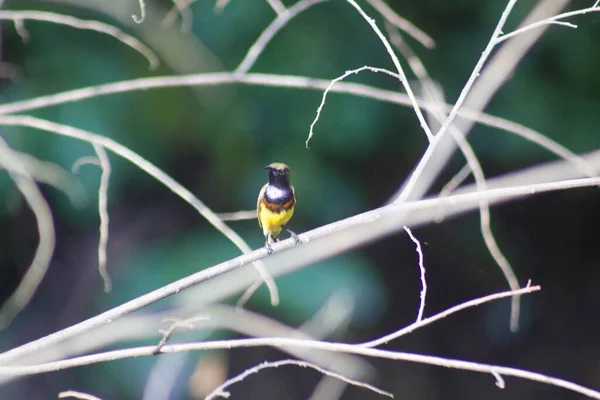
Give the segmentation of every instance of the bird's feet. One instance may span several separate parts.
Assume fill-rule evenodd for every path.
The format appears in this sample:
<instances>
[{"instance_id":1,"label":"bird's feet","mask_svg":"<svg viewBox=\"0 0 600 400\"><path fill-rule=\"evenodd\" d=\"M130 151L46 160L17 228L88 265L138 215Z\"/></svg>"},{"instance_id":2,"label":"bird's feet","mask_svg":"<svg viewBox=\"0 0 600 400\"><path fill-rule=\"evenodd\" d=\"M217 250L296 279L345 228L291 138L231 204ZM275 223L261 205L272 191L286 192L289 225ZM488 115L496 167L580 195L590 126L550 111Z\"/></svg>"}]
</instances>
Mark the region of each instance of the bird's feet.
<instances>
[{"instance_id":1,"label":"bird's feet","mask_svg":"<svg viewBox=\"0 0 600 400\"><path fill-rule=\"evenodd\" d=\"M273 254L274 252L274 251L271 245L268 240L265 242L265 246L267 250L268 255L269 254Z\"/></svg>"},{"instance_id":2,"label":"bird's feet","mask_svg":"<svg viewBox=\"0 0 600 400\"><path fill-rule=\"evenodd\" d=\"M294 239L295 245L298 245L302 243L302 242L296 233L291 230L287 229L286 229L290 234L293 239Z\"/></svg>"}]
</instances>

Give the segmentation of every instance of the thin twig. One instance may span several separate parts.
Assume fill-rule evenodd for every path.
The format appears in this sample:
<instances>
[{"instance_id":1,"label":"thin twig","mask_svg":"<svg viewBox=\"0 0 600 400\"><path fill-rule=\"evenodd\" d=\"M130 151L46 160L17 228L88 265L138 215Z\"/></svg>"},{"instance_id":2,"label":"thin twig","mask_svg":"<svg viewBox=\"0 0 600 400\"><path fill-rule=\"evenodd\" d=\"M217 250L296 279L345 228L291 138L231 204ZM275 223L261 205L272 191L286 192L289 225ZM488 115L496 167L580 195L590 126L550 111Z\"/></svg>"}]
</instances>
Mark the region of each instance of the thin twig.
<instances>
[{"instance_id":1,"label":"thin twig","mask_svg":"<svg viewBox=\"0 0 600 400\"><path fill-rule=\"evenodd\" d=\"M197 0L173 0L174 4L170 11L166 14L161 23L161 27L169 27L175 22L177 14L180 14L182 22L181 23L181 32L186 34L191 32L193 21L192 14L190 10L190 5Z\"/></svg>"},{"instance_id":2,"label":"thin twig","mask_svg":"<svg viewBox=\"0 0 600 400\"><path fill-rule=\"evenodd\" d=\"M541 290L541 286L530 286L530 281L525 288L497 293L470 300L450 308L444 311L409 325L392 333L368 342L360 343L360 346L369 347L377 347L403 336L432 323L445 318L459 311L493 301L509 297L518 296L535 292Z\"/></svg>"},{"instance_id":3,"label":"thin twig","mask_svg":"<svg viewBox=\"0 0 600 400\"><path fill-rule=\"evenodd\" d=\"M441 190L439 194L440 198L448 195L461 185L464 181L471 173L471 169L469 164L465 164L444 186Z\"/></svg>"},{"instance_id":4,"label":"thin twig","mask_svg":"<svg viewBox=\"0 0 600 400\"><path fill-rule=\"evenodd\" d=\"M138 0L140 9L140 16L138 16L134 14L132 14L132 18L135 23L139 24L143 22L145 18L146 14L146 9L145 0Z\"/></svg>"},{"instance_id":5,"label":"thin twig","mask_svg":"<svg viewBox=\"0 0 600 400\"><path fill-rule=\"evenodd\" d=\"M256 210L246 210L244 211L240 211L228 213L217 213L220 219L224 221L236 221L243 220L256 219L257 215Z\"/></svg>"},{"instance_id":6,"label":"thin twig","mask_svg":"<svg viewBox=\"0 0 600 400\"><path fill-rule=\"evenodd\" d=\"M30 10L17 11L7 10L0 10L0 20L16 20L20 21L27 20L32 20L48 22L72 27L78 29L96 31L113 37L143 55L148 61L152 70L159 66L159 60L156 54L149 48L135 38L127 34L113 26L99 21L91 20L83 20L71 16L49 12Z\"/></svg>"},{"instance_id":7,"label":"thin twig","mask_svg":"<svg viewBox=\"0 0 600 400\"><path fill-rule=\"evenodd\" d=\"M249 286L244 293L240 296L236 302L236 308L241 309L245 307L245 306L252 296L261 285L263 283L260 281L256 281L256 282Z\"/></svg>"},{"instance_id":8,"label":"thin twig","mask_svg":"<svg viewBox=\"0 0 600 400\"><path fill-rule=\"evenodd\" d=\"M170 320L172 323L168 329L164 331L160 331L163 335L161 339L152 353L154 355L159 354L161 350L166 344L174 332L178 329L182 328L191 329L195 329L194 323L199 321L203 321L209 319L207 316L198 316L190 318L183 320Z\"/></svg>"},{"instance_id":9,"label":"thin twig","mask_svg":"<svg viewBox=\"0 0 600 400\"><path fill-rule=\"evenodd\" d=\"M246 242L233 230L220 220L216 214L186 188L150 162L128 148L109 138L76 128L28 116L4 116L0 117L0 126L24 126L42 130L88 142L103 147L128 160L163 184L193 207L212 225L225 236L245 254L252 251ZM279 304L279 296L276 284L266 271L263 264L257 261L254 265L269 290L271 298L271 303L275 306Z\"/></svg>"},{"instance_id":10,"label":"thin twig","mask_svg":"<svg viewBox=\"0 0 600 400\"><path fill-rule=\"evenodd\" d=\"M423 31L417 27L411 22L401 17L387 4L382 0L367 0L369 4L379 12L388 22L412 37L428 49L433 49L435 46L435 41Z\"/></svg>"},{"instance_id":11,"label":"thin twig","mask_svg":"<svg viewBox=\"0 0 600 400\"><path fill-rule=\"evenodd\" d=\"M424 265L423 254L420 242L413 234L410 228L404 226L405 231L406 231L410 238L416 246L416 250L418 255L418 263L420 271L420 276L422 288L420 295L420 304L417 316L416 322L420 322L422 320L426 301L427 285L425 277L425 273L426 273Z\"/></svg>"},{"instance_id":12,"label":"thin twig","mask_svg":"<svg viewBox=\"0 0 600 400\"><path fill-rule=\"evenodd\" d=\"M246 74L252 67L267 45L280 30L287 25L287 23L298 15L312 6L328 0L300 0L293 6L283 13L278 15L273 21L259 36L252 46L251 46L243 59L235 70L234 75L238 76Z\"/></svg>"},{"instance_id":13,"label":"thin twig","mask_svg":"<svg viewBox=\"0 0 600 400\"><path fill-rule=\"evenodd\" d=\"M313 130L320 117L321 112L325 104L327 97L328 93L331 91L335 84L343 80L349 76L357 74L363 71L370 71L376 73L383 73L391 76L398 79L401 79L401 77L395 73L385 69L377 68L368 66L364 66L357 69L346 71L344 74L333 79L323 93L321 102L318 107L316 113L315 117L309 128L309 132L308 137L305 144L308 149L308 142L312 139L313 135Z\"/></svg>"},{"instance_id":14,"label":"thin twig","mask_svg":"<svg viewBox=\"0 0 600 400\"><path fill-rule=\"evenodd\" d=\"M15 18L13 22L14 22L14 25L16 33L18 34L21 39L23 43L27 43L30 39L30 35L28 31L25 26L23 19L19 18Z\"/></svg>"},{"instance_id":15,"label":"thin twig","mask_svg":"<svg viewBox=\"0 0 600 400\"><path fill-rule=\"evenodd\" d=\"M495 384L501 389L504 389L505 387L505 382L501 375L494 369L489 370L496 380Z\"/></svg>"},{"instance_id":16,"label":"thin twig","mask_svg":"<svg viewBox=\"0 0 600 400\"><path fill-rule=\"evenodd\" d=\"M71 168L74 173L78 173L80 168L85 165L98 165L101 169L101 179L98 192L98 205L100 221L100 235L98 249L98 263L99 271L104 283L104 289L107 293L111 291L112 285L110 276L107 270L107 246L109 234L109 217L107 208L109 179L111 172L110 162L106 153L103 147L96 144L92 144L97 155L96 157L88 156L81 157L75 161Z\"/></svg>"},{"instance_id":17,"label":"thin twig","mask_svg":"<svg viewBox=\"0 0 600 400\"><path fill-rule=\"evenodd\" d=\"M474 192L440 198L434 198L400 205L392 204L327 225L299 235L304 242L303 246L295 246L294 241L290 239L275 243L273 247L276 253L271 257L270 272L276 276L297 269L301 265L323 259L323 253L312 253L319 246L325 247L330 254L335 254L343 249L349 249L377 237L394 232L404 225L417 226L432 220L432 211L445 207L447 214L456 214L477 208L482 198L486 199L492 204L550 191L596 186L600 184L600 178L585 178L533 184L488 190L484 192ZM239 268L267 256L267 249L261 248L251 253L243 255L198 272L162 287L77 324L0 354L0 365L7 363L111 322L118 318L147 306L199 283ZM242 284L244 288L254 280L252 276L228 278L228 286L219 287L220 296L228 296L236 292ZM369 236L364 235L346 236L341 241L338 235L354 227L359 227L363 230L370 225ZM285 256L279 253L287 248ZM299 259L300 253L305 258Z\"/></svg>"},{"instance_id":18,"label":"thin twig","mask_svg":"<svg viewBox=\"0 0 600 400\"><path fill-rule=\"evenodd\" d=\"M356 2L355 0L345 0L353 6L371 27L378 37L384 46L394 65L398 73L401 82L411 102L411 104L419 122L426 135L429 140L432 140L433 135L421 111L419 104L416 99L397 56L395 54L391 46L373 19L370 18Z\"/></svg>"},{"instance_id":19,"label":"thin twig","mask_svg":"<svg viewBox=\"0 0 600 400\"><path fill-rule=\"evenodd\" d=\"M573 16L582 15L593 12L600 12L600 7L597 1L594 5L588 8L576 10L570 12L562 13L546 19L527 25L507 34L502 35L495 40L495 44L499 44L502 42L520 34L527 32L534 29L547 26L549 24L558 24L572 28L576 28L577 26L567 22L559 21L559 20L568 18Z\"/></svg>"},{"instance_id":20,"label":"thin twig","mask_svg":"<svg viewBox=\"0 0 600 400\"><path fill-rule=\"evenodd\" d=\"M84 166L86 165L90 165L101 166L101 163L98 157L92 156L82 156L75 161L71 167L71 170L73 174L79 174L79 170Z\"/></svg>"},{"instance_id":21,"label":"thin twig","mask_svg":"<svg viewBox=\"0 0 600 400\"><path fill-rule=\"evenodd\" d=\"M281 15L285 13L287 10L285 6L281 1L282 0L266 0L270 7L274 10L277 15Z\"/></svg>"},{"instance_id":22,"label":"thin twig","mask_svg":"<svg viewBox=\"0 0 600 400\"><path fill-rule=\"evenodd\" d=\"M109 293L112 287L111 279L107 269L107 247L109 236L109 230L108 199L108 193L109 181L111 173L111 165L107 154L103 147L97 144L92 144L99 160L101 169L101 178L98 193L98 208L100 220L100 235L98 249L99 272L104 282L104 292Z\"/></svg>"},{"instance_id":23,"label":"thin twig","mask_svg":"<svg viewBox=\"0 0 600 400\"><path fill-rule=\"evenodd\" d=\"M20 152L13 150L13 155L18 158L20 162L32 179L37 182L48 184L65 193L69 199L75 206L80 207L85 201L85 193L80 183L72 177L68 170L55 163L39 159L28 153ZM19 173L12 165L8 165L10 172ZM5 164L0 164L0 169L6 168Z\"/></svg>"},{"instance_id":24,"label":"thin twig","mask_svg":"<svg viewBox=\"0 0 600 400\"><path fill-rule=\"evenodd\" d=\"M64 391L59 393L58 396L59 399L68 398L75 398L83 400L101 400L100 398L90 394L82 392L70 390L68 391Z\"/></svg>"},{"instance_id":25,"label":"thin twig","mask_svg":"<svg viewBox=\"0 0 600 400\"><path fill-rule=\"evenodd\" d=\"M32 211L36 219L39 241L31 263L16 289L4 303L0 309L0 329L6 328L14 318L30 301L46 273L52 258L55 247L55 233L51 209L43 196L34 180L30 175L26 168L5 140L0 135L0 162L9 173L13 181Z\"/></svg>"},{"instance_id":26,"label":"thin twig","mask_svg":"<svg viewBox=\"0 0 600 400\"><path fill-rule=\"evenodd\" d=\"M307 368L311 368L323 374L340 380L352 385L370 390L378 394L392 398L395 397L390 393L380 389L367 383L355 380L338 373L330 371L310 362L289 359L273 362L268 362L266 361L254 367L247 369L242 373L233 378L229 379L205 397L205 400L212 400L218 397L228 398L230 394L224 390L234 384L242 381L250 375L255 374L264 369L269 368L276 368L288 365L293 365Z\"/></svg>"}]
</instances>

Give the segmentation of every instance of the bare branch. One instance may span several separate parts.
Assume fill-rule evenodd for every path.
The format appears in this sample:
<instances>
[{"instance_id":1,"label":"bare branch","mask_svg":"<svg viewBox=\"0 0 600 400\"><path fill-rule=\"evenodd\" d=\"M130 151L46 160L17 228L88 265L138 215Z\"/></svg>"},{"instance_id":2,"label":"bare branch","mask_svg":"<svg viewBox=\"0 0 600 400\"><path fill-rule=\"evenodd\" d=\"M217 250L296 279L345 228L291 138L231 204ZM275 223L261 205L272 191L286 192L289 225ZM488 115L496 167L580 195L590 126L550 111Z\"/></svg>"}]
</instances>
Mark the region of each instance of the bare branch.
<instances>
[{"instance_id":1,"label":"bare branch","mask_svg":"<svg viewBox=\"0 0 600 400\"><path fill-rule=\"evenodd\" d=\"M173 322L167 330L161 332L163 335L152 354L154 355L160 353L161 350L166 344L174 332L178 329L182 328L191 329L195 329L194 323L198 321L202 321L210 318L206 316L198 316L182 320L170 320Z\"/></svg>"},{"instance_id":2,"label":"bare branch","mask_svg":"<svg viewBox=\"0 0 600 400\"><path fill-rule=\"evenodd\" d=\"M165 16L162 22L161 21L161 26L166 27L171 26L175 22L177 14L180 14L182 19L181 26L181 32L186 34L191 32L192 26L193 21L192 16L190 9L190 5L197 0L173 0L174 5L171 9Z\"/></svg>"},{"instance_id":3,"label":"bare branch","mask_svg":"<svg viewBox=\"0 0 600 400\"><path fill-rule=\"evenodd\" d=\"M101 166L101 163L98 157L90 156L82 156L75 161L71 167L71 171L75 174L78 174L81 167L87 165L92 165Z\"/></svg>"},{"instance_id":4,"label":"bare branch","mask_svg":"<svg viewBox=\"0 0 600 400\"><path fill-rule=\"evenodd\" d=\"M504 389L505 387L505 382L501 375L494 369L489 370L496 380L496 387L497 385L500 389Z\"/></svg>"},{"instance_id":5,"label":"bare branch","mask_svg":"<svg viewBox=\"0 0 600 400\"><path fill-rule=\"evenodd\" d=\"M256 347L262 347L267 346L308 348L330 352L354 354L363 356L410 362L489 374L497 377L499 375L510 376L558 387L596 399L600 399L600 392L566 380L526 370L474 362L403 352L390 351L363 347L351 344L287 338L261 338L259 339L240 339L167 345L162 349L161 353L171 353L175 352ZM59 370L102 362L134 357L147 356L154 350L154 346L143 346L134 348L118 350L78 357L66 360L31 366L0 366L0 375L27 375Z\"/></svg>"},{"instance_id":6,"label":"bare branch","mask_svg":"<svg viewBox=\"0 0 600 400\"><path fill-rule=\"evenodd\" d=\"M498 44L513 37L537 28L546 27L550 24L557 24L573 28L577 28L577 26L567 22L561 21L560 20L579 15L583 15L594 12L600 12L600 7L597 1L594 5L588 8L581 9L570 12L562 13L522 27L510 33L502 35L495 40L495 44Z\"/></svg>"},{"instance_id":7,"label":"bare branch","mask_svg":"<svg viewBox=\"0 0 600 400\"><path fill-rule=\"evenodd\" d=\"M78 29L96 31L113 37L138 52L146 58L150 65L150 69L155 69L159 66L159 62L158 58L154 52L135 38L127 34L113 26L99 21L78 19L74 17L55 13L30 10L20 11L4 10L0 10L0 20L13 20L17 24L25 20L32 20L48 22L72 27ZM28 36L23 36L21 31L20 36L25 38Z\"/></svg>"},{"instance_id":8,"label":"bare branch","mask_svg":"<svg viewBox=\"0 0 600 400\"><path fill-rule=\"evenodd\" d=\"M20 162L32 179L37 182L48 184L65 193L73 204L78 207L82 205L85 201L85 194L81 185L78 181L74 179L68 171L59 165L49 161L41 160L27 153L12 150L13 154ZM16 170L14 165L8 165L9 171L18 174L18 166ZM0 164L0 169L6 168L7 166Z\"/></svg>"},{"instance_id":9,"label":"bare branch","mask_svg":"<svg viewBox=\"0 0 600 400\"><path fill-rule=\"evenodd\" d=\"M377 26L373 19L370 18L354 0L345 0L353 6L371 27L377 35L384 46L394 65L399 75L402 84L411 102L411 104L419 121L421 126L429 140L432 140L433 135L428 126L422 113L419 105L409 84L405 74L401 66L398 58L395 54L391 46L381 31Z\"/></svg>"},{"instance_id":10,"label":"bare branch","mask_svg":"<svg viewBox=\"0 0 600 400\"><path fill-rule=\"evenodd\" d=\"M17 288L4 303L0 309L0 329L7 327L15 317L30 301L46 273L52 258L55 247L55 234L52 214L49 206L34 180L30 175L25 167L4 139L0 136L0 164L9 171L11 178L31 209L36 218L39 241L32 261Z\"/></svg>"},{"instance_id":11,"label":"bare branch","mask_svg":"<svg viewBox=\"0 0 600 400\"><path fill-rule=\"evenodd\" d=\"M245 74L250 70L267 45L280 30L287 25L289 21L315 4L321 3L328 0L300 0L292 7L285 12L278 15L275 19L261 34L249 49L246 55L235 70L234 73L237 76Z\"/></svg>"},{"instance_id":12,"label":"bare branch","mask_svg":"<svg viewBox=\"0 0 600 400\"><path fill-rule=\"evenodd\" d=\"M102 173L98 194L98 207L100 219L100 236L98 248L98 252L99 272L104 282L104 291L107 293L111 291L112 286L111 279L107 270L107 246L109 235L109 229L108 200L108 193L109 181L111 173L111 168L109 159L103 147L97 144L93 144L94 149L98 157Z\"/></svg>"},{"instance_id":13,"label":"bare branch","mask_svg":"<svg viewBox=\"0 0 600 400\"><path fill-rule=\"evenodd\" d=\"M26 28L22 19L18 18L17 18L13 20L14 24L15 30L20 37L23 43L27 43L30 39L30 35Z\"/></svg>"},{"instance_id":14,"label":"bare branch","mask_svg":"<svg viewBox=\"0 0 600 400\"><path fill-rule=\"evenodd\" d=\"M371 6L377 10L388 22L412 37L428 49L432 49L436 46L434 40L428 35L409 21L400 16L387 4L382 0L367 0Z\"/></svg>"},{"instance_id":15,"label":"bare branch","mask_svg":"<svg viewBox=\"0 0 600 400\"><path fill-rule=\"evenodd\" d=\"M255 219L257 218L256 211L257 210L246 210L244 211L240 211L228 213L217 213L217 214L221 220L226 221L233 221L244 220Z\"/></svg>"},{"instance_id":16,"label":"bare branch","mask_svg":"<svg viewBox=\"0 0 600 400\"><path fill-rule=\"evenodd\" d=\"M146 9L145 0L138 0L139 2L140 12L140 16L138 16L134 14L132 16L133 21L138 24L142 23L144 21L146 14Z\"/></svg>"},{"instance_id":17,"label":"bare branch","mask_svg":"<svg viewBox=\"0 0 600 400\"><path fill-rule=\"evenodd\" d=\"M239 83L251 85L306 89L324 91L331 85L331 81L307 77L297 76L250 73L239 76L232 73L210 73L191 75L136 79L83 88L11 103L0 105L0 114L7 114L27 111L113 94L157 88L162 88L186 86L204 86ZM508 131L545 148L549 151L570 162L585 175L589 176L595 173L594 168L575 154L556 142L535 131L520 124L498 117L463 108L458 113L461 118L495 128ZM393 91L375 88L370 86L356 83L340 82L330 88L330 92L348 94L406 106L412 105L407 95ZM420 105L426 109L437 109L441 105L419 100ZM444 112L449 112L453 106L443 103Z\"/></svg>"},{"instance_id":18,"label":"bare branch","mask_svg":"<svg viewBox=\"0 0 600 400\"><path fill-rule=\"evenodd\" d=\"M70 390L68 391L64 391L59 393L58 396L59 399L68 398L75 398L83 400L102 400L98 397L94 396L90 394L77 391Z\"/></svg>"},{"instance_id":19,"label":"bare branch","mask_svg":"<svg viewBox=\"0 0 600 400\"><path fill-rule=\"evenodd\" d=\"M281 1L282 0L266 0L270 7L274 10L277 15L281 15L288 11L287 10L285 6Z\"/></svg>"},{"instance_id":20,"label":"bare branch","mask_svg":"<svg viewBox=\"0 0 600 400\"><path fill-rule=\"evenodd\" d=\"M205 400L212 400L218 397L229 398L229 393L225 391L229 386L242 381L247 377L252 374L258 373L261 370L268 368L277 368L281 366L294 365L306 368L311 368L323 374L343 381L349 384L367 389L384 396L392 398L395 397L390 393L369 384L349 378L341 374L330 371L315 364L303 361L289 359L273 362L268 362L266 361L254 367L248 369L239 375L226 381L211 393L205 397Z\"/></svg>"},{"instance_id":21,"label":"bare branch","mask_svg":"<svg viewBox=\"0 0 600 400\"><path fill-rule=\"evenodd\" d=\"M391 76L398 79L401 79L400 76L388 70L384 69L367 66L364 66L357 69L347 71L342 75L334 79L330 82L328 86L323 93L322 99L320 104L316 111L316 115L314 119L309 128L309 134L305 144L308 149L308 142L312 139L313 134L313 130L320 117L321 112L324 106L326 101L327 95L332 89L335 84L341 81L350 75L354 75L362 71L369 71L377 73L383 73Z\"/></svg>"},{"instance_id":22,"label":"bare branch","mask_svg":"<svg viewBox=\"0 0 600 400\"><path fill-rule=\"evenodd\" d=\"M420 242L413 234L410 228L404 226L404 230L406 231L410 238L416 246L416 250L418 255L418 262L420 273L422 288L420 295L420 304L417 317L416 322L420 322L422 320L426 301L427 285L425 277L425 269L423 261L423 254Z\"/></svg>"},{"instance_id":23,"label":"bare branch","mask_svg":"<svg viewBox=\"0 0 600 400\"><path fill-rule=\"evenodd\" d=\"M462 184L467 177L471 174L471 169L469 164L465 164L447 183L442 189L439 194L440 197L447 196Z\"/></svg>"},{"instance_id":24,"label":"bare branch","mask_svg":"<svg viewBox=\"0 0 600 400\"><path fill-rule=\"evenodd\" d=\"M450 308L432 316L416 322L390 334L368 342L361 343L360 346L369 347L376 347L389 342L439 320L443 319L459 311L493 301L509 297L518 296L535 292L541 290L541 286L530 286L530 281L525 288L498 293L474 299Z\"/></svg>"}]
</instances>

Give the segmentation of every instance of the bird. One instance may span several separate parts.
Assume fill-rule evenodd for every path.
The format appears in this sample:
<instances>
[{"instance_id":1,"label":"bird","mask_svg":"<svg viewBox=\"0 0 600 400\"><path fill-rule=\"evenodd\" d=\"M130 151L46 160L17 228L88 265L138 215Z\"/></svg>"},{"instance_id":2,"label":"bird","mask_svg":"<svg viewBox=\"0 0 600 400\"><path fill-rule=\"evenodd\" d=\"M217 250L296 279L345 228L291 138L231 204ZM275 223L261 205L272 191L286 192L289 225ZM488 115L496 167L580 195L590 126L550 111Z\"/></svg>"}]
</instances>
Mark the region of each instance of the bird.
<instances>
[{"instance_id":1,"label":"bird","mask_svg":"<svg viewBox=\"0 0 600 400\"><path fill-rule=\"evenodd\" d=\"M271 242L277 240L282 230L293 215L296 204L296 199L294 187L291 184L289 167L285 163L275 162L264 167L268 172L269 182L262 187L257 200L257 216L260 228L262 227L265 238L265 246L269 254L273 253ZM298 237L292 230L286 229L294 239L296 244L301 243Z\"/></svg>"}]
</instances>

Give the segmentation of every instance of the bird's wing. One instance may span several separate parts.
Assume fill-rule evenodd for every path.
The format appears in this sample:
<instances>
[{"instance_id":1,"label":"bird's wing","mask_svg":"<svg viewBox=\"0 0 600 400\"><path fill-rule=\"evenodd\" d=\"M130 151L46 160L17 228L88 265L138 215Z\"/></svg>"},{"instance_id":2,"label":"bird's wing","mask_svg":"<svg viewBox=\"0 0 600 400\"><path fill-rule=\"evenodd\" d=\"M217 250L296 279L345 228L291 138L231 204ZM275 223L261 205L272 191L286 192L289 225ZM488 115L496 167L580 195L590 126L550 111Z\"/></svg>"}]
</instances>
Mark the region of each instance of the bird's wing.
<instances>
[{"instance_id":1,"label":"bird's wing","mask_svg":"<svg viewBox=\"0 0 600 400\"><path fill-rule=\"evenodd\" d=\"M257 199L257 206L256 206L258 222L259 222L259 226L263 227L262 226L259 216L260 209L260 205L264 196L264 193L268 184L267 182L262 188Z\"/></svg>"},{"instance_id":2,"label":"bird's wing","mask_svg":"<svg viewBox=\"0 0 600 400\"><path fill-rule=\"evenodd\" d=\"M294 200L294 204L297 204L297 202L295 194L295 190L293 186L290 186L290 187L292 191Z\"/></svg>"}]
</instances>

